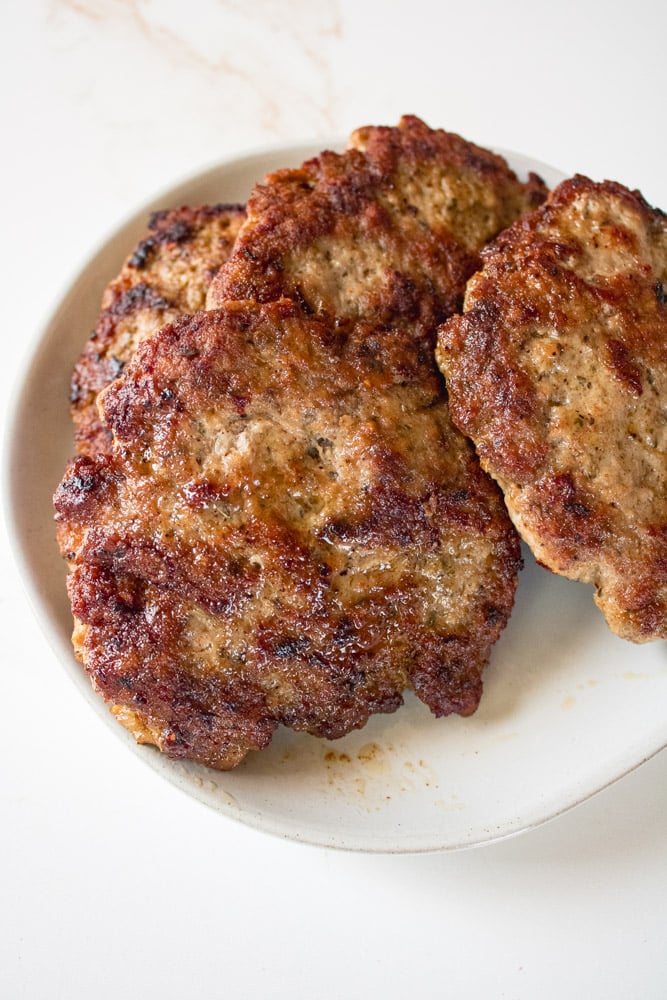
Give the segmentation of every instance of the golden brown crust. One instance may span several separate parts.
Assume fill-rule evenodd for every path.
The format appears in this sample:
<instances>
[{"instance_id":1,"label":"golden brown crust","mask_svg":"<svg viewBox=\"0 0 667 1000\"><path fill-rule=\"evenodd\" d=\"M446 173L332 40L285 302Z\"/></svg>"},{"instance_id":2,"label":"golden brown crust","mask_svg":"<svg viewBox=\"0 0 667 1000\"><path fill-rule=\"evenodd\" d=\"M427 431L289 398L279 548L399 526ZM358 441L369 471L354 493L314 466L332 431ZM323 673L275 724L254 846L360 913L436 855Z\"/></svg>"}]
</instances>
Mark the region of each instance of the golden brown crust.
<instances>
[{"instance_id":1,"label":"golden brown crust","mask_svg":"<svg viewBox=\"0 0 667 1000\"><path fill-rule=\"evenodd\" d=\"M76 450L91 456L110 448L111 438L98 413L97 398L99 392L119 375L141 341L182 313L191 313L203 308L210 281L227 258L245 216L244 207L236 205L215 205L183 208L153 213L149 221L149 232L127 258L119 275L109 285L104 294L100 316L73 372L71 383L71 414L74 422Z\"/></svg>"},{"instance_id":2,"label":"golden brown crust","mask_svg":"<svg viewBox=\"0 0 667 1000\"><path fill-rule=\"evenodd\" d=\"M596 183L578 175L555 189L547 204L506 231L483 253L484 267L468 284L463 315L447 321L439 335L438 361L447 380L452 416L459 427L474 440L483 465L501 484L511 517L539 560L555 572L596 585L596 599L614 632L637 642L667 637L667 272L667 216L649 206L640 195L612 182Z\"/></svg>"},{"instance_id":3,"label":"golden brown crust","mask_svg":"<svg viewBox=\"0 0 667 1000\"><path fill-rule=\"evenodd\" d=\"M248 217L229 260L211 286L207 303L212 308L226 300L249 299L266 303L284 296L298 300L306 311L335 318L390 323L409 321L429 330L460 306L466 281L479 264L478 252L489 239L546 196L546 187L535 175L521 184L502 158L443 130L432 130L416 117L406 116L396 128L372 127L357 130L344 154L325 152L296 169L277 171L256 187L248 203Z\"/></svg>"},{"instance_id":4,"label":"golden brown crust","mask_svg":"<svg viewBox=\"0 0 667 1000\"><path fill-rule=\"evenodd\" d=\"M432 361L405 327L389 329L365 322L339 327L328 320L304 317L297 304L283 300L273 304L234 303L175 322L141 344L123 375L103 393L104 415L117 440L113 455L80 456L71 463L55 498L61 541L73 564L68 586L77 625L74 644L94 684L137 738L154 742L171 757L188 757L222 769L233 766L250 750L266 746L279 723L331 738L364 724L370 713L396 710L408 686L437 714L473 712L480 698L482 669L511 609L519 560L518 542L495 486L481 471L469 445L452 426Z\"/></svg>"}]
</instances>

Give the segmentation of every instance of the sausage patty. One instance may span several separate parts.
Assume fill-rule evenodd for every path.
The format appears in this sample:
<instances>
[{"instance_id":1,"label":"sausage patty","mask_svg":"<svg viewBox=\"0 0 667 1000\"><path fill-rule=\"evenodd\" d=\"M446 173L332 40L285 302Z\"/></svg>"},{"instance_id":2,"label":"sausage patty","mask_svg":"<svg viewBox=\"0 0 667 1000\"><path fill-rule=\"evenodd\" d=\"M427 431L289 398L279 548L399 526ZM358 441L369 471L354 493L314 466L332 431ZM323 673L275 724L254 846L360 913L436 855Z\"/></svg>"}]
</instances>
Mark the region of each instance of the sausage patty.
<instances>
[{"instance_id":1,"label":"sausage patty","mask_svg":"<svg viewBox=\"0 0 667 1000\"><path fill-rule=\"evenodd\" d=\"M283 300L272 304L234 303L176 321L140 345L123 376L102 393L103 413L117 443L113 454L73 459L55 497L61 542L72 566L67 583L76 621L74 647L98 690L140 740L154 743L172 757L187 757L223 769L237 764L249 750L265 747L279 723L323 737L337 737L364 724L372 712L394 712L409 687L438 715L473 712L480 698L482 668L511 611L520 553L496 486L482 471L467 441L452 427L436 368L407 331L358 322L344 330L327 320L304 317L297 303Z\"/></svg>"},{"instance_id":2,"label":"sausage patty","mask_svg":"<svg viewBox=\"0 0 667 1000\"><path fill-rule=\"evenodd\" d=\"M479 265L479 251L493 236L546 197L546 187L536 175L521 183L502 158L451 133L431 129L415 117L407 116L395 127L366 127L353 133L345 153L325 152L296 169L279 170L254 189L247 206L248 215L230 257L210 287L208 303L211 308L226 300L247 299L264 302L287 296L299 302L307 313L325 314L339 321L364 319L388 324L406 321L412 324L414 335L423 334L432 343L436 324L460 307L466 281Z\"/></svg>"},{"instance_id":3,"label":"sausage patty","mask_svg":"<svg viewBox=\"0 0 667 1000\"><path fill-rule=\"evenodd\" d=\"M483 254L484 267L468 284L463 315L450 319L439 333L438 361L446 377L453 420L475 443L483 465L499 482L513 521L539 561L557 573L595 585L595 598L615 633L637 642L667 637L667 216L647 204L640 194L613 182L597 183L579 175L561 184L542 207L503 233Z\"/></svg>"},{"instance_id":4,"label":"sausage patty","mask_svg":"<svg viewBox=\"0 0 667 1000\"><path fill-rule=\"evenodd\" d=\"M76 449L81 453L91 455L110 449L111 437L98 412L97 399L99 392L119 375L141 341L182 313L191 313L204 308L207 290L212 279L229 255L234 241L245 216L243 207L235 205L209 205L154 212L149 221L149 231L127 258L119 274L108 286L103 296L101 313L72 374L70 398Z\"/></svg>"}]
</instances>

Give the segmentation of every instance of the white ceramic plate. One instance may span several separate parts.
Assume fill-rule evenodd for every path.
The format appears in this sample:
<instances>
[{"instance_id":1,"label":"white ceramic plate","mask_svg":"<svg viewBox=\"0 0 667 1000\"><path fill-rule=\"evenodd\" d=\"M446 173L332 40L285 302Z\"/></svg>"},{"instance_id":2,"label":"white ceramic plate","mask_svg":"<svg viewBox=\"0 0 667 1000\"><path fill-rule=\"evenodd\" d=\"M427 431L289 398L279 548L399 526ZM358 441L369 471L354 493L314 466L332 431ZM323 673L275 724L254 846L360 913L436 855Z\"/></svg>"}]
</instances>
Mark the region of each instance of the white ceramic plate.
<instances>
[{"instance_id":1,"label":"white ceramic plate","mask_svg":"<svg viewBox=\"0 0 667 1000\"><path fill-rule=\"evenodd\" d=\"M174 784L224 814L271 833L310 843L360 851L413 852L454 849L483 844L533 827L575 805L635 767L667 745L667 643L637 647L613 637L593 603L590 588L553 576L537 566L527 552L512 620L493 653L481 705L474 717L437 720L412 695L396 715L374 717L364 729L332 744L282 729L267 750L253 755L233 772L218 773L196 765L170 762L151 747L138 747L95 695L70 649L71 616L65 592L65 571L54 541L51 499L73 445L67 403L70 372L95 319L104 285L118 270L126 253L143 234L148 212L156 208L217 201L244 202L254 182L271 169L298 164L324 145L280 148L224 163L165 192L120 228L80 272L40 334L22 376L9 418L5 471L7 519L34 608L64 668L94 710L134 752ZM535 169L551 186L563 178L559 171L507 152L516 172Z\"/></svg>"}]
</instances>

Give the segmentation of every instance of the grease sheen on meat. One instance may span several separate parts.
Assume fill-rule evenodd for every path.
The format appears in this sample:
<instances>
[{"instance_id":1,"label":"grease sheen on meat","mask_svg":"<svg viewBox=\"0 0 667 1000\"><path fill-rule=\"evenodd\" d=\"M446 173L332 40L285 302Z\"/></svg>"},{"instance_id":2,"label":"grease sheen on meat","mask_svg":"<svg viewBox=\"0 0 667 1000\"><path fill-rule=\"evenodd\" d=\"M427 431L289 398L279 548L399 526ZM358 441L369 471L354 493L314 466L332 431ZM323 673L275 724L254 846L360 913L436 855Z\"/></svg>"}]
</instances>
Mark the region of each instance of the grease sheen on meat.
<instances>
[{"instance_id":1,"label":"grease sheen on meat","mask_svg":"<svg viewBox=\"0 0 667 1000\"><path fill-rule=\"evenodd\" d=\"M228 256L245 215L243 207L235 205L207 205L154 212L149 221L149 231L127 258L119 274L105 290L97 323L74 369L71 384L71 408L77 452L92 456L111 447L111 436L100 416L97 405L98 393L120 374L141 341L183 313L192 313L204 308L207 290L212 279Z\"/></svg>"},{"instance_id":2,"label":"grease sheen on meat","mask_svg":"<svg viewBox=\"0 0 667 1000\"><path fill-rule=\"evenodd\" d=\"M595 183L579 175L557 187L544 207L514 225L484 252L484 268L469 282L463 316L452 318L440 331L438 359L447 380L453 419L475 443L483 465L500 483L512 518L539 560L555 572L595 585L597 602L615 633L638 642L667 636L667 217L635 193L614 182Z\"/></svg>"},{"instance_id":3,"label":"grease sheen on meat","mask_svg":"<svg viewBox=\"0 0 667 1000\"><path fill-rule=\"evenodd\" d=\"M460 306L466 281L479 264L478 253L485 243L527 210L543 202L547 189L535 174L522 184L502 158L451 133L432 129L413 116L405 116L397 127L365 127L353 133L345 153L325 152L296 169L279 170L254 189L247 206L248 217L239 234L232 254L210 287L208 305L214 307L227 300L248 299L264 302L286 296L298 300L307 312L330 315L339 321L363 319L382 323L409 321L432 341L435 326Z\"/></svg>"},{"instance_id":4,"label":"grease sheen on meat","mask_svg":"<svg viewBox=\"0 0 667 1000\"><path fill-rule=\"evenodd\" d=\"M269 304L236 302L177 321L141 344L122 377L103 393L103 412L116 440L113 454L73 459L55 498L62 547L72 563L68 584L75 620L75 647L96 687L138 739L155 743L170 756L191 758L222 769L236 765L249 750L264 747L279 724L334 738L364 724L370 713L395 711L409 687L437 714L473 712L480 698L482 669L512 607L520 550L496 487L481 470L467 441L452 427L433 360L405 328L358 322L343 328L328 320L305 317L297 304L284 300Z\"/></svg>"}]
</instances>

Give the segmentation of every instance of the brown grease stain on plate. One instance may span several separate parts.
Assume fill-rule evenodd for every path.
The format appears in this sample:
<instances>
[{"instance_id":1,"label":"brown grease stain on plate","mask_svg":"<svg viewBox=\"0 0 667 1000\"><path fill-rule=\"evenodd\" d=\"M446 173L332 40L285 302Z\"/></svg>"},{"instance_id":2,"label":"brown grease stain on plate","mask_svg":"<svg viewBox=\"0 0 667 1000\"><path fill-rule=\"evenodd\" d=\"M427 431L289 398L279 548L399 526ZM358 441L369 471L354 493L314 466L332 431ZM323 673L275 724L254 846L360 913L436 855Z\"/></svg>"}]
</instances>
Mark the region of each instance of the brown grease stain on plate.
<instances>
[{"instance_id":1,"label":"brown grease stain on plate","mask_svg":"<svg viewBox=\"0 0 667 1000\"><path fill-rule=\"evenodd\" d=\"M374 741L363 744L355 751L344 752L328 749L321 756L327 772L327 785L339 794L353 793L357 796L367 798L369 807L373 806L376 811L381 807L375 803L387 804L397 790L404 793L417 791L421 788L437 787L434 774L422 758L417 761L401 760L402 754L391 742L383 746Z\"/></svg>"}]
</instances>

